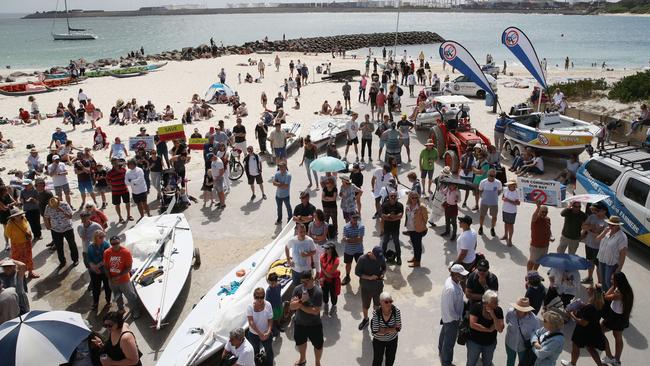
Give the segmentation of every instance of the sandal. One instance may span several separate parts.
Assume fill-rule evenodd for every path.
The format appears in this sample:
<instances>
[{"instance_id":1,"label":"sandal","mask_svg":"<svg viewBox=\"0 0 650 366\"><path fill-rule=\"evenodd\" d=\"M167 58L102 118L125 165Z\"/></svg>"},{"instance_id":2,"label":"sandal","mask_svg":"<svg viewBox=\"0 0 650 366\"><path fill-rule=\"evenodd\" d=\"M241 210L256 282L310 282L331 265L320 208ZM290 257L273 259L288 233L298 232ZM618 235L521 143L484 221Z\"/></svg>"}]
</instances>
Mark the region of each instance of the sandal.
<instances>
[{"instance_id":1,"label":"sandal","mask_svg":"<svg viewBox=\"0 0 650 366\"><path fill-rule=\"evenodd\" d=\"M132 216L128 216L128 221L134 221L134 218Z\"/></svg>"},{"instance_id":2,"label":"sandal","mask_svg":"<svg viewBox=\"0 0 650 366\"><path fill-rule=\"evenodd\" d=\"M123 219L119 219L118 224L125 224L125 220Z\"/></svg>"},{"instance_id":3,"label":"sandal","mask_svg":"<svg viewBox=\"0 0 650 366\"><path fill-rule=\"evenodd\" d=\"M294 366L304 366L306 365L306 361L300 362L299 363L298 361L294 363Z\"/></svg>"}]
</instances>

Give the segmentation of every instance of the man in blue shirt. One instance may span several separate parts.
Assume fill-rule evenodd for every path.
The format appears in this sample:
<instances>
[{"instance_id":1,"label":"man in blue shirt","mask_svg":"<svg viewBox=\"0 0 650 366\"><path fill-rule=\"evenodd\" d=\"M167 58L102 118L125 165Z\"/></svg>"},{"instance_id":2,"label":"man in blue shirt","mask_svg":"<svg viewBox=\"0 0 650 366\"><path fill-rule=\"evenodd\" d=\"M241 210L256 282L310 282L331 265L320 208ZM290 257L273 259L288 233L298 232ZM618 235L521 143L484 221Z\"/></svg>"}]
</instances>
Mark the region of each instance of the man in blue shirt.
<instances>
[{"instance_id":1,"label":"man in blue shirt","mask_svg":"<svg viewBox=\"0 0 650 366\"><path fill-rule=\"evenodd\" d=\"M48 147L50 149L53 143L58 148L63 145L67 142L67 135L65 132L64 133L60 127L57 127L55 131L52 135L52 138L50 144Z\"/></svg>"},{"instance_id":2,"label":"man in blue shirt","mask_svg":"<svg viewBox=\"0 0 650 366\"><path fill-rule=\"evenodd\" d=\"M289 222L292 217L292 210L290 200L290 191L291 175L287 170L286 163L282 161L278 163L279 170L275 174L273 181L273 185L277 187L276 195L277 217L276 225L280 225L282 222L282 205L284 202L287 212L287 218Z\"/></svg>"},{"instance_id":3,"label":"man in blue shirt","mask_svg":"<svg viewBox=\"0 0 650 366\"><path fill-rule=\"evenodd\" d=\"M494 144L498 152L501 153L505 140L505 132L508 125L514 121L508 118L507 114L504 112L502 112L499 117L496 121L494 129Z\"/></svg>"}]
</instances>

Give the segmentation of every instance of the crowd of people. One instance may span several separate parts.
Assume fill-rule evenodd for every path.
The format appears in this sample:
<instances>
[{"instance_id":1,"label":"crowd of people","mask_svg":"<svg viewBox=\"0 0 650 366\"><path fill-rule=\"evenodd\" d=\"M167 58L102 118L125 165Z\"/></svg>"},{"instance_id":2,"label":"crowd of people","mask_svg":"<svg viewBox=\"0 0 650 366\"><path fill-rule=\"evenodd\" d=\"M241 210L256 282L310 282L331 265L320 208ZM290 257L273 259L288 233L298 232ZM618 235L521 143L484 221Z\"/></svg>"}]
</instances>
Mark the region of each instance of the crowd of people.
<instances>
[{"instance_id":1,"label":"crowd of people","mask_svg":"<svg viewBox=\"0 0 650 366\"><path fill-rule=\"evenodd\" d=\"M361 299L359 330L372 334L373 365L393 365L396 361L399 334L404 332L400 308L384 285L392 267L405 263L416 272L423 264L423 240L456 242L456 256L449 266L442 293L438 352L442 365L452 365L456 344L466 346L467 366L490 365L501 332L508 365L555 365L565 343L564 324L574 323L571 359L561 363L575 366L581 349L586 347L596 364L620 365L623 347L622 332L628 327L634 299L632 289L623 270L627 254L627 238L621 230L622 221L598 203L584 209L578 201L562 211L562 234L555 249L548 209L539 201L529 223L530 243L512 243L518 208L524 203L514 180L501 181L497 176L502 170L501 146L470 146L461 158L457 177L475 188L440 182L440 177L456 175L449 166L434 174L439 155L430 139L420 152L412 151L417 164L407 177L411 185L403 194L399 177L410 169L411 155L410 136L414 127L404 113L396 124L392 119L400 113L402 93L398 84L409 86L409 98L415 98L414 85L440 85L422 54L417 60L388 61L380 78L376 58L370 75L370 57L366 61L366 75L360 80L358 102L365 101L368 86L371 111L360 124L352 111L351 86L346 82L342 89L345 106L323 104L322 114L350 113L352 119L346 126L346 160L351 145L357 156L350 173L326 173L320 177L309 167L319 154L307 138L300 165L304 165L309 184L306 190L296 189L288 165L286 144L291 134L281 129L287 118L282 105L293 89L286 80L284 94L278 93L270 123L260 122L252 135L242 124L244 102L232 110L238 118L230 130L223 120L203 134L197 127L195 134L208 140L202 147L204 201L225 210L230 186L229 169L233 151L240 152L252 202L258 186L263 201L273 193L277 209L276 226L292 220L296 223L295 236L286 243L285 258L292 270L289 310L293 315L294 339L299 353L296 365L307 364L307 340L314 346L315 365L319 365L324 349L322 316L336 317L338 300L343 290ZM59 271L68 265L63 242L67 243L73 267L82 262L88 268L93 309L98 309L102 292L106 309L115 303L119 311L105 314L103 326L110 331L110 339L92 343L112 360L124 359L123 364L138 364L137 341L124 321L125 299L133 319L140 317L138 300L130 280L132 257L118 236L108 236L108 192L121 228L133 220L131 202L137 208L140 218L151 215L149 205L152 187L158 200L175 188L189 201L185 166L192 160L187 140L174 139L171 146L156 133L153 145L132 151L116 136L112 142L96 123L102 115L80 88L77 98L79 109L72 98L60 115L74 127L89 117L96 131L89 147L75 146L60 127L53 132L48 156L43 161L37 149L31 149L26 162L29 174L16 185L0 185L0 216L11 257L0 262L0 323L29 311L27 279L38 278L31 250L33 242L44 239L41 221L53 239L47 246L57 253ZM276 276L268 276L269 288L256 288L246 312L249 330L232 329L223 358L237 357L236 365L253 366L263 347L265 365L273 365L273 338L283 331L283 308ZM478 250L478 237L497 237L499 210L504 224L501 240L507 246L530 247L520 298L500 299L498 278L490 269L489 258ZM580 272L553 268L548 272L548 289L537 261L551 250L576 254L581 242L585 242L585 257L594 265L581 280ZM109 123L146 122L175 117L169 105L161 116L150 101L142 107L134 100L112 109ZM516 157L510 170L522 174L544 174L543 160L533 150ZM380 245L372 245L361 215L364 193L375 200L373 219L379 228ZM265 191L261 154L267 154L267 142L278 169L269 173L275 192ZM289 63L291 85L307 85L306 65ZM206 101L196 99L183 118L187 122L212 116L202 108ZM370 181L364 173L365 148L369 165L373 161L371 149L378 146L380 166L374 169ZM437 218L429 208L434 190L443 196L443 213ZM71 169L76 179L81 202L78 207L71 201ZM574 157L560 179L573 180L579 163ZM93 156L108 148L109 167ZM401 256L405 241L411 243L412 255ZM321 203L310 203L314 183ZM444 232L438 233L435 221L444 216ZM615 344L613 353L605 333L612 330ZM588 299L580 301L581 285L586 285ZM327 155L341 157L334 144ZM298 192L300 203L294 206L290 198ZM478 213L478 226L473 223L472 210ZM343 266L340 270L339 249L343 252ZM149 136L143 124L139 136ZM352 291L352 283L359 283L359 292ZM471 194L475 207L466 206ZM361 133L361 160L357 147ZM167 172L176 179L162 179ZM266 110L266 94L260 99ZM225 82L224 69L218 75Z\"/></svg>"}]
</instances>

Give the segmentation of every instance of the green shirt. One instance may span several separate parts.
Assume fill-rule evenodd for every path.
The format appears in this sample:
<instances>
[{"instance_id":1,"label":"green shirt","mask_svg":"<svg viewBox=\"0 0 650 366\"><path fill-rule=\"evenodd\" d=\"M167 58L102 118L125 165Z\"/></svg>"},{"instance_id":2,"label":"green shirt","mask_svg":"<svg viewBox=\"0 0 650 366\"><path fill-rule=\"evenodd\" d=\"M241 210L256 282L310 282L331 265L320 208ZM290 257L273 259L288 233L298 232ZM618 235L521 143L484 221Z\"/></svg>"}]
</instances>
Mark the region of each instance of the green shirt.
<instances>
[{"instance_id":1,"label":"green shirt","mask_svg":"<svg viewBox=\"0 0 650 366\"><path fill-rule=\"evenodd\" d=\"M573 240L579 240L581 236L582 224L586 221L587 217L586 213L582 211L577 212L573 212L572 208L566 208L561 211L561 216L564 217L564 222L562 232L562 236L568 239Z\"/></svg>"},{"instance_id":2,"label":"green shirt","mask_svg":"<svg viewBox=\"0 0 650 366\"><path fill-rule=\"evenodd\" d=\"M428 149L426 148L421 151L419 161L421 170L432 171L434 170L434 164L438 157L438 153L436 148Z\"/></svg>"}]
</instances>

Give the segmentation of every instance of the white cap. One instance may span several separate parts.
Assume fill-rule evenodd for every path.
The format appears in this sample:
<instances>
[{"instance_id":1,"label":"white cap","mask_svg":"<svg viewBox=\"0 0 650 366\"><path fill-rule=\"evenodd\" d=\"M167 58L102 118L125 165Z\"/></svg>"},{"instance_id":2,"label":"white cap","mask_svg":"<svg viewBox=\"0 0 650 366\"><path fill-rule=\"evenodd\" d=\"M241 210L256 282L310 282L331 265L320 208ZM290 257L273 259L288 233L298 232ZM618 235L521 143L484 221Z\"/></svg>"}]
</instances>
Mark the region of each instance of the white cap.
<instances>
[{"instance_id":1,"label":"white cap","mask_svg":"<svg viewBox=\"0 0 650 366\"><path fill-rule=\"evenodd\" d=\"M460 274L464 276L466 276L470 273L460 264L455 264L450 267L450 272Z\"/></svg>"}]
</instances>

